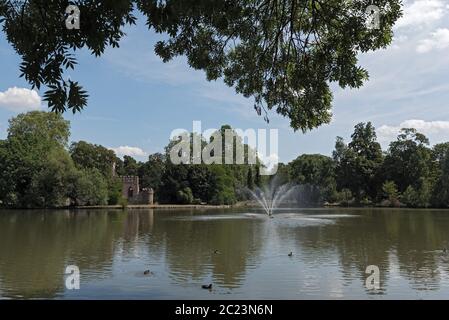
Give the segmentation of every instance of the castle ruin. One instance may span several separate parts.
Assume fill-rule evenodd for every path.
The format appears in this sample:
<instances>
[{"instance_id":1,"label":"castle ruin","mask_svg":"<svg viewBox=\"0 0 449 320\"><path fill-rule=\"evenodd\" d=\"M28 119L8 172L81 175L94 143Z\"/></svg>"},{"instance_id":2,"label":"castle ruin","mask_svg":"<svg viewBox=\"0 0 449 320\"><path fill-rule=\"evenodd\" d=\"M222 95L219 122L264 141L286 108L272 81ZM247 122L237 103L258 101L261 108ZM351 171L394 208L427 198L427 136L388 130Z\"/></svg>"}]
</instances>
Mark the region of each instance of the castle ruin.
<instances>
[{"instance_id":1,"label":"castle ruin","mask_svg":"<svg viewBox=\"0 0 449 320\"><path fill-rule=\"evenodd\" d=\"M140 189L139 182L139 176L122 176L122 194L123 198L127 200L129 204L140 205L152 205L154 202L154 192L152 188L146 188Z\"/></svg>"}]
</instances>

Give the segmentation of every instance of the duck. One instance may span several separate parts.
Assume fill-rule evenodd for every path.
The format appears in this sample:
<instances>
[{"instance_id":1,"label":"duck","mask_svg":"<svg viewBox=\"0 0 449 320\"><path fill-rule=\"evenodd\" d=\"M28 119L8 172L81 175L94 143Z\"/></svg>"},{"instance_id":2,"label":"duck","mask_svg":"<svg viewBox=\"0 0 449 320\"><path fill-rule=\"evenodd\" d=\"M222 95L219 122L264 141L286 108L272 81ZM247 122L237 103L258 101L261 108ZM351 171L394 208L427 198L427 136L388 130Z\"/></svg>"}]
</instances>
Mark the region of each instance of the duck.
<instances>
[{"instance_id":1,"label":"duck","mask_svg":"<svg viewBox=\"0 0 449 320\"><path fill-rule=\"evenodd\" d=\"M214 254L219 254L220 253L219 250L214 250Z\"/></svg>"},{"instance_id":2,"label":"duck","mask_svg":"<svg viewBox=\"0 0 449 320\"><path fill-rule=\"evenodd\" d=\"M205 289L211 290L212 288L212 284L208 284L210 285L202 285L202 288Z\"/></svg>"},{"instance_id":3,"label":"duck","mask_svg":"<svg viewBox=\"0 0 449 320\"><path fill-rule=\"evenodd\" d=\"M152 272L149 270L145 270L144 273L144 275L148 275Z\"/></svg>"},{"instance_id":4,"label":"duck","mask_svg":"<svg viewBox=\"0 0 449 320\"><path fill-rule=\"evenodd\" d=\"M290 257L294 256L293 255L293 253L291 252L287 255Z\"/></svg>"}]
</instances>

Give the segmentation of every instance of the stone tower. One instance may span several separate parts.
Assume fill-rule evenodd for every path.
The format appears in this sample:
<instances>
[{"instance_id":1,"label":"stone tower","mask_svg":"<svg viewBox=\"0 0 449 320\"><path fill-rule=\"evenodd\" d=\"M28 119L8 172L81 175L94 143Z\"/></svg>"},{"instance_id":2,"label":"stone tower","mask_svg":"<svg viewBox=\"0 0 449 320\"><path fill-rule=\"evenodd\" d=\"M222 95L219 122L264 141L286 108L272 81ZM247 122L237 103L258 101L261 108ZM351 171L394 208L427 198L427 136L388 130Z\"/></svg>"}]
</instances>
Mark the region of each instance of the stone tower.
<instances>
[{"instance_id":1,"label":"stone tower","mask_svg":"<svg viewBox=\"0 0 449 320\"><path fill-rule=\"evenodd\" d=\"M137 197L140 193L139 186L139 177L137 176L122 176L122 196L129 201L132 200Z\"/></svg>"}]
</instances>

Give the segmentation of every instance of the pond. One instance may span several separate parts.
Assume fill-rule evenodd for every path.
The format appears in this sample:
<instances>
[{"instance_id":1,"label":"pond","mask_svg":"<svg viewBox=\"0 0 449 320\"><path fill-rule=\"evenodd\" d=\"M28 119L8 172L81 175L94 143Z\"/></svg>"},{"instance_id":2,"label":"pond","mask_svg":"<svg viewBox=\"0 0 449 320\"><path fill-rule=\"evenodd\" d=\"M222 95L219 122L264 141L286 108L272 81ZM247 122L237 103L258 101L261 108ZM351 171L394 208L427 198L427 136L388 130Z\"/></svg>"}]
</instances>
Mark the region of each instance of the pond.
<instances>
[{"instance_id":1,"label":"pond","mask_svg":"<svg viewBox=\"0 0 449 320\"><path fill-rule=\"evenodd\" d=\"M201 210L56 210L0 211L0 298L111 299L397 299L447 299L449 295L449 247L449 210L361 209L284 209L276 211L272 220L257 209ZM70 265L77 265L80 271L80 290L66 289L66 268ZM366 268L370 265L378 266L380 273L380 289L366 288ZM202 289L206 284L213 284L211 290Z\"/></svg>"}]
</instances>

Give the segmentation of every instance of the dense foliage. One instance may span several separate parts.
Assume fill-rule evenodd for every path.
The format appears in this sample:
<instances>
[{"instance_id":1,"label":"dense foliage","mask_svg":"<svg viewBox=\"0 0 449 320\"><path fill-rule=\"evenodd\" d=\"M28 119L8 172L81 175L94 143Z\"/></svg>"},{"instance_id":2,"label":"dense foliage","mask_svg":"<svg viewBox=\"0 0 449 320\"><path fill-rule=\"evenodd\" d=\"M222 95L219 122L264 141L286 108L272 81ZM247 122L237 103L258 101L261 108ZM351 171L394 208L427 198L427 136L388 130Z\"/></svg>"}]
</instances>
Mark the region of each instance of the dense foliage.
<instances>
[{"instance_id":1,"label":"dense foliage","mask_svg":"<svg viewBox=\"0 0 449 320\"><path fill-rule=\"evenodd\" d=\"M0 140L0 202L2 206L31 208L40 207L57 207L75 205L100 205L121 203L121 190L122 186L120 176L131 175L139 175L141 188L154 188L156 200L162 203L174 203L189 204L193 203L232 204L247 197L246 190L248 181L253 185L261 181L257 165L238 164L232 165L208 165L204 164L192 165L186 164L174 165L171 161L167 161L168 155L158 153L150 155L147 162L139 162L129 156L124 156L123 160L119 159L112 150L83 141L74 142L68 147L68 141L70 134L69 124L60 114L35 111L20 115L10 120L7 140ZM234 138L234 148L241 144L246 156L250 149L239 139ZM223 126L218 134L224 135L229 126ZM223 158L227 146L222 144ZM166 152L176 141L170 141ZM205 146L206 141L200 143Z\"/></svg>"},{"instance_id":2,"label":"dense foliage","mask_svg":"<svg viewBox=\"0 0 449 320\"><path fill-rule=\"evenodd\" d=\"M112 176L111 159L115 158L114 153L102 147L82 142L72 144L69 154L68 147L68 141L70 134L69 123L58 114L35 111L25 114L21 114L10 120L7 139L0 142L0 201L3 206L31 208L38 207L56 207L72 205L92 205L114 203L118 201L121 185Z\"/></svg>"},{"instance_id":3,"label":"dense foliage","mask_svg":"<svg viewBox=\"0 0 449 320\"><path fill-rule=\"evenodd\" d=\"M283 176L283 182L294 182L312 184L317 190L316 203L328 202L344 204L367 205L381 204L387 206L434 207L449 207L449 143L438 144L430 148L428 138L411 127L402 129L395 141L391 142L387 151L382 153L380 145L377 141L375 129L370 122L357 124L351 137L351 142L347 145L341 137L337 137L332 159L321 155L302 155L290 163L278 173Z\"/></svg>"},{"instance_id":4,"label":"dense foliage","mask_svg":"<svg viewBox=\"0 0 449 320\"><path fill-rule=\"evenodd\" d=\"M58 114L35 111L20 115L10 120L7 139L0 141L0 202L2 206L17 207L54 207L76 205L116 204L121 202L121 181L119 175L139 175L141 188L154 188L157 203L199 204L231 204L248 199L247 190L262 186L276 179L278 183L289 183L302 186L302 192L308 196L302 199L304 205L320 205L326 202L338 204L426 207L449 207L449 142L430 146L427 137L411 128L402 129L396 140L390 143L388 150L383 153L377 140L375 130L370 122L357 124L348 144L338 136L332 157L316 154L304 154L287 164L279 164L276 176L261 176L259 170L261 163L257 160L256 164L247 164L248 157L254 151L236 135L231 144L224 138L226 129L233 130L228 126L224 126L215 133L223 138L221 160L225 159L225 150L241 148L244 152L244 164L173 164L169 159L169 150L178 140L169 141L164 154L156 153L149 156L147 162L140 162L129 156L119 159L114 152L102 146L81 141L68 144L70 133L69 123ZM213 140L212 136L210 141L200 140L202 147ZM189 139L195 139L192 133Z\"/></svg>"},{"instance_id":5,"label":"dense foliage","mask_svg":"<svg viewBox=\"0 0 449 320\"><path fill-rule=\"evenodd\" d=\"M291 127L295 129L308 130L330 121L332 96L329 85L332 81L343 87L359 88L368 77L368 72L358 65L358 53L386 47L392 40L394 24L401 15L401 0L361 0L355 1L323 0L78 0L69 2L77 5L81 11L80 29L67 29L65 24L67 0L0 0L0 22L8 40L22 60L20 68L21 74L34 88L46 87L45 99L53 111L63 112L67 110L77 112L86 106L88 94L76 80L65 80L64 71L75 68L77 63L75 51L84 48L96 56L102 55L108 46L118 47L126 26L136 24L136 15L143 15L149 29L164 35L166 40L155 44L155 51L165 63L179 55L186 56L189 65L193 68L205 71L208 80L223 78L225 83L246 97L254 97L256 111L260 116L264 112L268 122L267 110L273 109L278 113L290 119ZM379 28L370 28L368 23L372 17L366 10L372 4L377 6L381 13Z\"/></svg>"}]
</instances>

